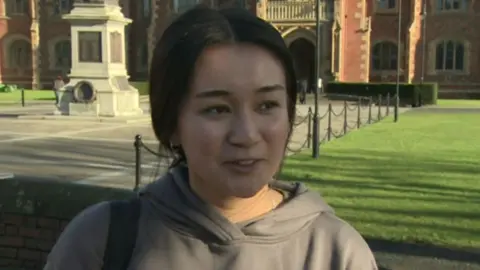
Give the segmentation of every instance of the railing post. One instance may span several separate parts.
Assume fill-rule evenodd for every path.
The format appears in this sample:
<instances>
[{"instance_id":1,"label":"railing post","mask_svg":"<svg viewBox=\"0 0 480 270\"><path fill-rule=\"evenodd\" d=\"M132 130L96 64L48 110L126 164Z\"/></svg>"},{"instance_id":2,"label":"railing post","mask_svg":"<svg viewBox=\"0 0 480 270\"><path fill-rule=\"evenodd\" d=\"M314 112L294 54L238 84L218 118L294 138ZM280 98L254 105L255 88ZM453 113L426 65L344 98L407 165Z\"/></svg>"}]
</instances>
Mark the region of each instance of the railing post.
<instances>
[{"instance_id":1,"label":"railing post","mask_svg":"<svg viewBox=\"0 0 480 270\"><path fill-rule=\"evenodd\" d=\"M22 107L25 107L25 92L23 88L21 90L21 101Z\"/></svg>"},{"instance_id":2,"label":"railing post","mask_svg":"<svg viewBox=\"0 0 480 270\"><path fill-rule=\"evenodd\" d=\"M368 124L371 124L372 120L372 97L370 97L369 100L369 105L368 120Z\"/></svg>"},{"instance_id":3,"label":"railing post","mask_svg":"<svg viewBox=\"0 0 480 270\"><path fill-rule=\"evenodd\" d=\"M387 93L387 101L386 105L387 107L386 112L386 116L389 116L390 114L390 100L391 96L390 98L390 93Z\"/></svg>"},{"instance_id":4,"label":"railing post","mask_svg":"<svg viewBox=\"0 0 480 270\"><path fill-rule=\"evenodd\" d=\"M135 137L134 141L135 157L135 182L134 191L138 191L139 187L141 183L141 154L142 140L142 136L138 134Z\"/></svg>"},{"instance_id":5,"label":"railing post","mask_svg":"<svg viewBox=\"0 0 480 270\"><path fill-rule=\"evenodd\" d=\"M377 120L381 120L382 116L381 110L382 106L382 97L380 93L378 96L378 111Z\"/></svg>"},{"instance_id":6,"label":"railing post","mask_svg":"<svg viewBox=\"0 0 480 270\"><path fill-rule=\"evenodd\" d=\"M343 130L343 134L346 135L348 131L348 113L347 115L348 107L346 99L344 102L344 121Z\"/></svg>"},{"instance_id":7,"label":"railing post","mask_svg":"<svg viewBox=\"0 0 480 270\"><path fill-rule=\"evenodd\" d=\"M311 147L312 133L312 126L311 128L312 122L312 110L310 106L308 109L308 120L307 137L307 148L309 148Z\"/></svg>"},{"instance_id":8,"label":"railing post","mask_svg":"<svg viewBox=\"0 0 480 270\"><path fill-rule=\"evenodd\" d=\"M358 98L357 109L357 129L360 129L361 125L361 101L362 103L361 97Z\"/></svg>"},{"instance_id":9,"label":"railing post","mask_svg":"<svg viewBox=\"0 0 480 270\"><path fill-rule=\"evenodd\" d=\"M328 121L327 134L327 138L329 142L331 139L332 132L331 128L332 122L332 107L331 103L329 103L328 108Z\"/></svg>"}]
</instances>

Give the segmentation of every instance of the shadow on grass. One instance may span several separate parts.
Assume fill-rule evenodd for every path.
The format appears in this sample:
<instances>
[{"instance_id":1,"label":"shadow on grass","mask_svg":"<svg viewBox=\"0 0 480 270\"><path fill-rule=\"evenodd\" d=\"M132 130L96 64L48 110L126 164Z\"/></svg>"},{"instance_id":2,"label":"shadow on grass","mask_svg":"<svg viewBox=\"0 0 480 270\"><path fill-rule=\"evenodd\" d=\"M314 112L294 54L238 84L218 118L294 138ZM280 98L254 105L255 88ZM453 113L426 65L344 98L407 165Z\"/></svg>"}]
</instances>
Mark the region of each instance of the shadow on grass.
<instances>
[{"instance_id":1,"label":"shadow on grass","mask_svg":"<svg viewBox=\"0 0 480 270\"><path fill-rule=\"evenodd\" d=\"M472 249L454 249L446 247L441 247L427 244L411 243L398 242L389 240L366 238L366 240L373 252L383 252L404 255L408 255L424 257L428 257L447 260L465 262L480 263L480 251Z\"/></svg>"},{"instance_id":2,"label":"shadow on grass","mask_svg":"<svg viewBox=\"0 0 480 270\"><path fill-rule=\"evenodd\" d=\"M375 205L367 206L331 203L333 207L348 213L362 213L366 215L353 215L344 218L352 222L392 227L401 226L414 230L418 229L440 234L461 233L468 235L480 235L480 227L463 228L452 222L441 225L438 221L446 218L467 220L474 222L480 220L480 208L476 213L472 208L475 204L480 205L480 189L478 185L470 184L480 173L480 161L472 160L462 161L452 153L451 160L443 160L425 157L413 157L405 154L380 152L367 150L351 152L331 150L332 153L324 152L320 160L314 160L306 156L293 157L287 161L281 176L282 180L303 182L325 191L326 197L336 197L337 202L344 199L348 202L350 198L381 201L404 200L412 201L420 206L426 203L466 203L465 209L446 208L440 207L432 210L417 208L401 209L401 205L395 207L400 209L383 209L382 205ZM416 240L414 235L399 235L406 241L389 240L367 236L367 241L374 252L382 252L450 260L455 261L480 263L480 247L451 247L427 243L422 240ZM406 220L402 220L401 216L414 216L437 219L437 222L422 224L410 223ZM391 220L376 219L364 213L374 213L384 217L390 216ZM387 193L392 191L392 197L377 193ZM461 158L461 153L455 153Z\"/></svg>"}]
</instances>

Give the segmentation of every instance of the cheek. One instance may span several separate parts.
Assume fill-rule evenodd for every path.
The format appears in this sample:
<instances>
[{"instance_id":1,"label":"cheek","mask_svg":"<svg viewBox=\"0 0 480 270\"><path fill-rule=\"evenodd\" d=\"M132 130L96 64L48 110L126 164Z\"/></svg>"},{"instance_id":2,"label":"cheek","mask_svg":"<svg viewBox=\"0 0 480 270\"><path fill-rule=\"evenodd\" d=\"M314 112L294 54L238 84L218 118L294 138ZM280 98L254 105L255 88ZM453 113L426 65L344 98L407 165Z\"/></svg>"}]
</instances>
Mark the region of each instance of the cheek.
<instances>
[{"instance_id":1,"label":"cheek","mask_svg":"<svg viewBox=\"0 0 480 270\"><path fill-rule=\"evenodd\" d=\"M268 121L264 123L261 127L262 133L264 134L265 140L270 146L276 149L283 151L283 150L288 139L290 128L287 114L274 120Z\"/></svg>"},{"instance_id":2,"label":"cheek","mask_svg":"<svg viewBox=\"0 0 480 270\"><path fill-rule=\"evenodd\" d=\"M187 155L192 156L199 155L203 156L215 154L215 153L220 151L222 141L225 135L224 129L217 124L211 122L194 115L187 115L181 118L179 129L179 135L180 143Z\"/></svg>"}]
</instances>

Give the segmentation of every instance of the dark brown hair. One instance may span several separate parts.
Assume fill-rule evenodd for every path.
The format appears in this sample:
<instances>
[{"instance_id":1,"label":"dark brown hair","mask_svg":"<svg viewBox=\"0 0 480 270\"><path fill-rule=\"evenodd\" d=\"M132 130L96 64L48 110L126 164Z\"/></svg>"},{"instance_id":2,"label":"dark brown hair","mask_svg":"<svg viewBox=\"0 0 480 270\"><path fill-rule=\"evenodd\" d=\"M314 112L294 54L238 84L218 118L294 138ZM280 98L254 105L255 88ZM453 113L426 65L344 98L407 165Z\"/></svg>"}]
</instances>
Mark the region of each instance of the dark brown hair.
<instances>
[{"instance_id":1,"label":"dark brown hair","mask_svg":"<svg viewBox=\"0 0 480 270\"><path fill-rule=\"evenodd\" d=\"M273 53L282 63L285 71L287 82L287 92L289 100L288 107L288 113L291 127L294 123L297 90L295 73L292 59L289 51L283 39L278 31L268 23L246 10L237 8L233 9L216 10L203 6L197 6L176 19L165 31L154 49L150 71L149 88L152 125L156 136L165 150L175 154L179 160L184 161L185 157L181 147L172 147L171 138L177 127L179 112L184 101L188 94L191 78L197 60L206 47L218 44L239 43L248 43L260 46Z\"/></svg>"}]
</instances>

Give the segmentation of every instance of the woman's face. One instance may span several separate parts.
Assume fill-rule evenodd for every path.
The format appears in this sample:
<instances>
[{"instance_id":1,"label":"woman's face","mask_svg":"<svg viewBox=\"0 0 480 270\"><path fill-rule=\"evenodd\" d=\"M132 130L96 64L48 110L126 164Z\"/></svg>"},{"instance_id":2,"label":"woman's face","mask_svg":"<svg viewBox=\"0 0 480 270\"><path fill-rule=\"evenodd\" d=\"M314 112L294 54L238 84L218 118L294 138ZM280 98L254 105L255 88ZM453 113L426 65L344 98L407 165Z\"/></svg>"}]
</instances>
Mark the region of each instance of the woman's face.
<instances>
[{"instance_id":1,"label":"woman's face","mask_svg":"<svg viewBox=\"0 0 480 270\"><path fill-rule=\"evenodd\" d=\"M177 132L173 142L181 145L186 154L190 175L191 184L202 187L216 193L216 196L230 196L244 198L252 197L267 184L278 170L283 158L290 128L288 115L286 81L283 66L273 55L263 48L253 45L220 45L209 48L203 52L196 65L188 97L180 112Z\"/></svg>"}]
</instances>

